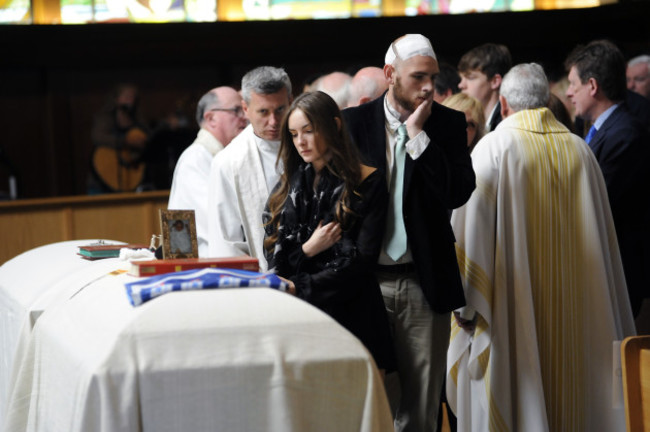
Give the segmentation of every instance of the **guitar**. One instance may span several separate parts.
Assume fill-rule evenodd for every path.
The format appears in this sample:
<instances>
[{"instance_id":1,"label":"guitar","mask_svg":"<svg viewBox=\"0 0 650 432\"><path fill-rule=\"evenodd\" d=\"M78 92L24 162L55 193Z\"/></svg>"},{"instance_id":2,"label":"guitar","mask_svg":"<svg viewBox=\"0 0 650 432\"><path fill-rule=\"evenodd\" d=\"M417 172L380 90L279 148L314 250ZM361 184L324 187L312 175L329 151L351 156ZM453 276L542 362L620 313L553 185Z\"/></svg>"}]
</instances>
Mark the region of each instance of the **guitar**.
<instances>
[{"instance_id":1,"label":"guitar","mask_svg":"<svg viewBox=\"0 0 650 432\"><path fill-rule=\"evenodd\" d=\"M116 148L101 146L95 149L92 156L92 164L95 171L103 183L115 192L126 192L133 191L143 182L145 171L145 164L139 160L145 148L148 137L146 133L138 127L133 127L125 134L124 144L120 148Z\"/></svg>"}]
</instances>

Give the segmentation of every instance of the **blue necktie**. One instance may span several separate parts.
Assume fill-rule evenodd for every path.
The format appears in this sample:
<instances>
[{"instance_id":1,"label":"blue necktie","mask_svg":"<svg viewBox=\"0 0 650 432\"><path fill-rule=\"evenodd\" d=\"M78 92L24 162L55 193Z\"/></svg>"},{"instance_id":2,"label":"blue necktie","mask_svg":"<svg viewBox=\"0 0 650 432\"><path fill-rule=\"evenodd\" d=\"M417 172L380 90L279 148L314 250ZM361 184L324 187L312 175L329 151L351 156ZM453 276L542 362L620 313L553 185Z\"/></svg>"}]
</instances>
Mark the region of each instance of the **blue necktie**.
<instances>
[{"instance_id":1,"label":"blue necktie","mask_svg":"<svg viewBox=\"0 0 650 432\"><path fill-rule=\"evenodd\" d=\"M585 137L585 141L589 144L593 137L597 131L597 129L592 125L588 132L587 136Z\"/></svg>"},{"instance_id":2,"label":"blue necktie","mask_svg":"<svg viewBox=\"0 0 650 432\"><path fill-rule=\"evenodd\" d=\"M406 253L407 247L407 238L403 218L402 203L403 205L403 186L406 148L405 145L409 138L406 130L406 126L403 124L398 127L398 135L396 141L394 161L391 178L390 189L390 198L387 221L387 235L386 252L395 262Z\"/></svg>"}]
</instances>

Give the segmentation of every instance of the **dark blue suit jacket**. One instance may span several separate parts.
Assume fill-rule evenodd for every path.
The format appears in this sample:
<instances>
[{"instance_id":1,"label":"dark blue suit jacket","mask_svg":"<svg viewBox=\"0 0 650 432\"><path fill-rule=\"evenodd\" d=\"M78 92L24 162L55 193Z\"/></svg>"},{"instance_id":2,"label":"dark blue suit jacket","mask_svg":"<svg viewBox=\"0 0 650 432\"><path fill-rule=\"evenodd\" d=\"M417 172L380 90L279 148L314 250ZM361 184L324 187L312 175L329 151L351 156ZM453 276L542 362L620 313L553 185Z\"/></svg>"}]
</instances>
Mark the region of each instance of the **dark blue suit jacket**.
<instances>
[{"instance_id":1,"label":"dark blue suit jacket","mask_svg":"<svg viewBox=\"0 0 650 432\"><path fill-rule=\"evenodd\" d=\"M449 220L449 210L463 205L469 198L475 187L475 177L467 146L466 123L463 114L433 102L432 112L423 129L431 140L430 144L418 159L414 160L407 156L405 162L403 211L408 240L423 293L431 308L438 313L447 312L466 305L455 253L455 239ZM364 158L364 162L386 173L386 140L384 96L373 101L342 112L344 120L353 140L359 148Z\"/></svg>"},{"instance_id":2,"label":"dark blue suit jacket","mask_svg":"<svg viewBox=\"0 0 650 432\"><path fill-rule=\"evenodd\" d=\"M599 162L606 184L615 225L633 311L636 316L640 308L643 298L647 296L650 279L648 275L650 267L650 200L648 196L650 189L650 141L646 125L641 124L628 110L624 103L615 110L596 133L589 144Z\"/></svg>"}]
</instances>

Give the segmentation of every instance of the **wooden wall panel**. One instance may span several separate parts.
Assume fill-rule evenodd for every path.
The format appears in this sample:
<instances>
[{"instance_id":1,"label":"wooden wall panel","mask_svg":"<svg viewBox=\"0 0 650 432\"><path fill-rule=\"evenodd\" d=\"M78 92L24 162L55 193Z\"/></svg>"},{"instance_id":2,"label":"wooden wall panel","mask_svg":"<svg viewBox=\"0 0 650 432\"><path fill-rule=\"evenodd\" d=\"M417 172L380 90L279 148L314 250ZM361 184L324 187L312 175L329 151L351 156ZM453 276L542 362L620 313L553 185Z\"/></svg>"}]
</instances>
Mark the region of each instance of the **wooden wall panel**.
<instances>
[{"instance_id":1,"label":"wooden wall panel","mask_svg":"<svg viewBox=\"0 0 650 432\"><path fill-rule=\"evenodd\" d=\"M167 208L167 200L154 206L148 205L144 202L133 202L120 205L113 204L108 208L102 206L84 207L76 208L72 213L72 224L74 228L71 239L94 238L115 239L131 243L142 243L149 244L152 234L159 234L159 228L152 229L154 222L158 220L158 208Z\"/></svg>"},{"instance_id":2,"label":"wooden wall panel","mask_svg":"<svg viewBox=\"0 0 650 432\"><path fill-rule=\"evenodd\" d=\"M0 264L12 257L35 247L67 239L65 213L59 209L43 209L36 211L28 209L22 209L11 213L0 212L0 232L2 232L2 248L0 248Z\"/></svg>"},{"instance_id":3,"label":"wooden wall panel","mask_svg":"<svg viewBox=\"0 0 650 432\"><path fill-rule=\"evenodd\" d=\"M84 196L48 199L28 200L0 203L0 245L0 264L26 251L42 245L63 241L85 239L107 239L135 243L149 244L152 234L160 234L158 213L159 209L166 209L168 200L168 191L155 191L136 194L116 194L88 197Z\"/></svg>"}]
</instances>

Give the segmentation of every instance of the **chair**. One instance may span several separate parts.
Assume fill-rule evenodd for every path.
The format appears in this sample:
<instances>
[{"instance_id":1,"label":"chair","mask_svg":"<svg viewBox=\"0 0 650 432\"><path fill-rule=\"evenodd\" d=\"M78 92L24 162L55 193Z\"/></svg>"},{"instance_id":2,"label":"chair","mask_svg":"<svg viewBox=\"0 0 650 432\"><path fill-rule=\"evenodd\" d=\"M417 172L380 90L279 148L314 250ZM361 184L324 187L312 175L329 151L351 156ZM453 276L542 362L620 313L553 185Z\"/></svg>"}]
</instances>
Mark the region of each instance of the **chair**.
<instances>
[{"instance_id":1,"label":"chair","mask_svg":"<svg viewBox=\"0 0 650 432\"><path fill-rule=\"evenodd\" d=\"M625 339L621 345L623 383L625 406L627 429L628 432L650 432L650 336L633 336Z\"/></svg>"}]
</instances>

